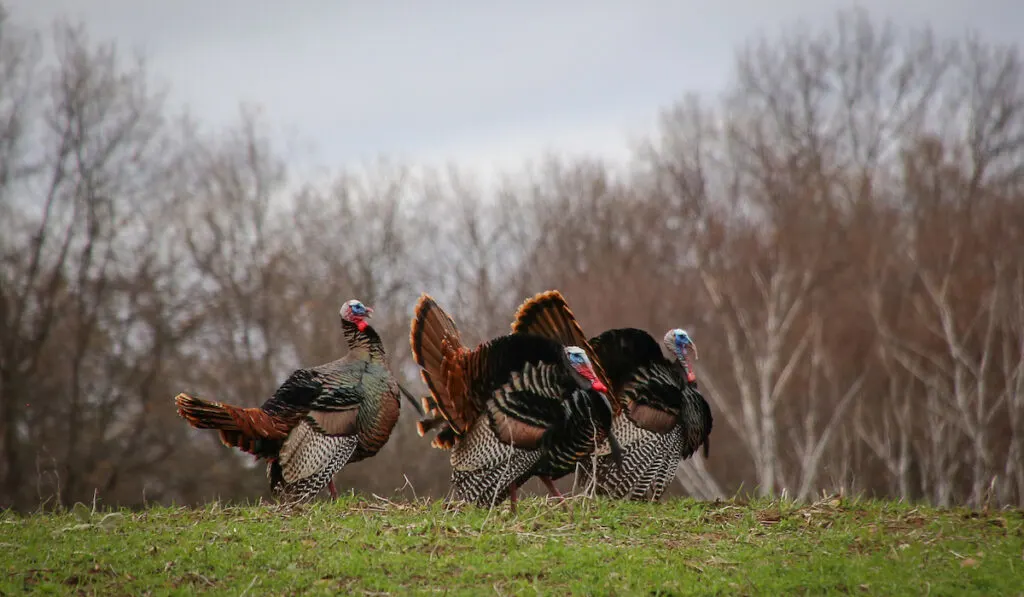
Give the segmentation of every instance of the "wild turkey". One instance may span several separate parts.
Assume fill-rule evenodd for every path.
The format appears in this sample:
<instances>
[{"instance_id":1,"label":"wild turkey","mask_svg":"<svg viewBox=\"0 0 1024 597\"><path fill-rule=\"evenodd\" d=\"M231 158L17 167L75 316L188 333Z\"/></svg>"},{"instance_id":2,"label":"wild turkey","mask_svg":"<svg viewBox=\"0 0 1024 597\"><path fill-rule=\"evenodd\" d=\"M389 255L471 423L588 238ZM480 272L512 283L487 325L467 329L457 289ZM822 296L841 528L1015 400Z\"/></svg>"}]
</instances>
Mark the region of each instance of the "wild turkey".
<instances>
[{"instance_id":1,"label":"wild turkey","mask_svg":"<svg viewBox=\"0 0 1024 597\"><path fill-rule=\"evenodd\" d=\"M541 337L525 334L512 334L491 339L470 350L464 346L454 320L428 295L422 295L416 305L410 333L412 354L431 395L423 404L435 416L417 425L422 436L430 426L442 425L431 445L443 449L451 449L452 498L485 507L496 505L508 497L515 510L518 486L537 473L551 490L555 489L547 476L565 468L572 469L580 456L591 453L608 435L614 411L605 394L606 386L598 379L584 350ZM614 452L619 448L614 438L609 438Z\"/></svg>"},{"instance_id":2,"label":"wild turkey","mask_svg":"<svg viewBox=\"0 0 1024 597\"><path fill-rule=\"evenodd\" d=\"M197 429L218 429L222 443L268 461L267 473L273 493L284 502L295 503L309 501L327 485L332 497L338 497L332 477L347 464L375 455L386 443L399 417L399 385L389 370L387 357L381 338L367 322L373 311L357 300L349 300L340 309L341 326L350 351L344 357L326 364L296 370L261 407L245 408L196 398L183 393L175 398L179 414Z\"/></svg>"},{"instance_id":3,"label":"wild turkey","mask_svg":"<svg viewBox=\"0 0 1024 597\"><path fill-rule=\"evenodd\" d=\"M680 461L689 457L702 445L707 458L713 418L708 404L698 390L689 355L696 347L686 332L680 329L670 330L662 340L673 359L665 359L657 342L645 331L633 328L613 329L587 340L563 296L557 290L539 294L525 302L517 312L512 331L536 334L583 347L608 380L613 400L624 405L621 415L616 416L612 431L622 444L625 453L620 464L610 457L607 448L599 450L593 463L581 463L577 470L577 487L586 487L596 474L596 489L598 493L618 498L658 500L677 470Z\"/></svg>"}]
</instances>

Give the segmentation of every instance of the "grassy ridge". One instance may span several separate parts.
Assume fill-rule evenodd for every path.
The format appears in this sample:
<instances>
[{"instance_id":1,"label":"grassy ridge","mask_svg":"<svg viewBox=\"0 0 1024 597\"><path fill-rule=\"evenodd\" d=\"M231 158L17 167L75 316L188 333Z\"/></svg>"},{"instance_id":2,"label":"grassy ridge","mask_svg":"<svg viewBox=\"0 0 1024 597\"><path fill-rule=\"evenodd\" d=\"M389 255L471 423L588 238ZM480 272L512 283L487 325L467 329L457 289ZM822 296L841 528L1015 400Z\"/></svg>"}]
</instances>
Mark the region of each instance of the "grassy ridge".
<instances>
[{"instance_id":1,"label":"grassy ridge","mask_svg":"<svg viewBox=\"0 0 1024 597\"><path fill-rule=\"evenodd\" d=\"M523 500L517 516L506 509L453 508L438 502L406 504L347 497L333 503L320 502L286 514L264 505L228 508L213 504L202 509L154 508L139 512L93 513L81 505L67 513L0 517L0 594L39 592L61 594L144 595L206 593L227 595L409 593L498 594L698 595L709 594L1017 595L1024 592L1024 516L1020 511L980 513L963 510L938 510L888 502L831 499L809 505L765 501L708 503L675 499L659 504L614 503L602 500L577 501L558 507L539 498Z\"/></svg>"}]
</instances>

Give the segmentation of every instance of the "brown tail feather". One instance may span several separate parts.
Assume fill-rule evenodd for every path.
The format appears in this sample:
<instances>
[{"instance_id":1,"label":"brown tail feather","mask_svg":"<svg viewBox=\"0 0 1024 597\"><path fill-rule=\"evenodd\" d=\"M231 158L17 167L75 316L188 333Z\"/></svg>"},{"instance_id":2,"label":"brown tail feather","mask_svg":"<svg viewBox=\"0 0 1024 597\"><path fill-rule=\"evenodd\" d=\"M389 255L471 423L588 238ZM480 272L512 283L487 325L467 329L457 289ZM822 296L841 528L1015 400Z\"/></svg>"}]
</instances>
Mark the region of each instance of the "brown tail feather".
<instances>
[{"instance_id":1,"label":"brown tail feather","mask_svg":"<svg viewBox=\"0 0 1024 597\"><path fill-rule=\"evenodd\" d=\"M437 409L458 433L465 429L475 416L472 405L466 398L464 385L463 356L468 352L462 344L459 332L453 320L429 295L423 294L416 305L410 331L410 342L414 360L421 369L421 375L430 392Z\"/></svg>"},{"instance_id":2,"label":"brown tail feather","mask_svg":"<svg viewBox=\"0 0 1024 597\"><path fill-rule=\"evenodd\" d=\"M273 416L258 408L244 408L212 401L202 400L181 392L175 398L178 414L192 426L199 429L211 429L218 430L222 444L256 455L265 456L270 445L284 439L297 421Z\"/></svg>"},{"instance_id":3,"label":"brown tail feather","mask_svg":"<svg viewBox=\"0 0 1024 597\"><path fill-rule=\"evenodd\" d=\"M574 345L586 348L587 338L560 291L552 290L540 293L523 302L517 310L512 327L512 333L527 333L544 336L558 341L565 345Z\"/></svg>"},{"instance_id":4,"label":"brown tail feather","mask_svg":"<svg viewBox=\"0 0 1024 597\"><path fill-rule=\"evenodd\" d=\"M425 436L428 431L435 428L448 425L448 423L441 417L439 413L431 413L434 415L417 421L417 431L419 436Z\"/></svg>"},{"instance_id":5,"label":"brown tail feather","mask_svg":"<svg viewBox=\"0 0 1024 597\"><path fill-rule=\"evenodd\" d=\"M584 349L591 361L596 374L606 387L612 387L606 374L580 325L562 294L556 289L537 294L523 302L517 310L511 327L513 333L527 333L546 337L557 341L564 345L574 345ZM621 407L619 401L613 397L612 404L617 415Z\"/></svg>"},{"instance_id":6,"label":"brown tail feather","mask_svg":"<svg viewBox=\"0 0 1024 597\"><path fill-rule=\"evenodd\" d=\"M456 435L454 429L449 426L445 426L435 437L431 443L433 447L444 450L449 450L453 448L456 442Z\"/></svg>"}]
</instances>

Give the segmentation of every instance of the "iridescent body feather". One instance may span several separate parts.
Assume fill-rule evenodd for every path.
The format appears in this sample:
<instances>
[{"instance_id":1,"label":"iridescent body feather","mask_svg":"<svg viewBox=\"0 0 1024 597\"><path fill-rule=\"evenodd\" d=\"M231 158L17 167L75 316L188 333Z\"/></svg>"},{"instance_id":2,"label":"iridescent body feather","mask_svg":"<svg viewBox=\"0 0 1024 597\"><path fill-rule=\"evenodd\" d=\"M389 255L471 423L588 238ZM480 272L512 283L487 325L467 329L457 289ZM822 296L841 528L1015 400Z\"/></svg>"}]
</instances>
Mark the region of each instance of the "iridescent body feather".
<instances>
[{"instance_id":1,"label":"iridescent body feather","mask_svg":"<svg viewBox=\"0 0 1024 597\"><path fill-rule=\"evenodd\" d=\"M583 350L563 346L549 339L522 333L497 337L471 349L464 347L454 321L426 294L418 301L409 335L413 354L431 394L424 402L432 417L420 421L420 435L433 428L441 428L432 443L436 447L452 450L452 498L486 507L511 497L514 508L516 488L535 474L574 467L577 452L564 448L565 430L584 427L583 417L597 424L590 450L603 440L611 425L611 408Z\"/></svg>"},{"instance_id":2,"label":"iridescent body feather","mask_svg":"<svg viewBox=\"0 0 1024 597\"><path fill-rule=\"evenodd\" d=\"M704 445L706 454L712 419L710 408L698 390L681 341L668 348L675 356L674 360L665 359L657 342L643 330L627 328L609 330L588 340L559 291L548 291L537 295L524 303L519 309L512 327L514 331L540 335L584 348L590 356L596 370L607 380L617 413L611 427L613 436L622 443L622 463L617 462L607 444L598 449L593 459L581 461L577 467L576 488L585 488L595 480L598 493L620 498L658 500L674 476L680 461L691 456L699 446Z\"/></svg>"},{"instance_id":3,"label":"iridescent body feather","mask_svg":"<svg viewBox=\"0 0 1024 597\"><path fill-rule=\"evenodd\" d=\"M375 455L386 443L399 417L399 386L388 368L387 358L381 339L365 321L373 311L358 301L348 301L341 310L342 327L349 349L345 357L318 366L296 370L263 406L246 408L179 394L176 398L178 413L197 429L218 429L222 443L266 460L272 493L283 501L291 503L309 501L327 485L334 495L333 476L346 465Z\"/></svg>"}]
</instances>

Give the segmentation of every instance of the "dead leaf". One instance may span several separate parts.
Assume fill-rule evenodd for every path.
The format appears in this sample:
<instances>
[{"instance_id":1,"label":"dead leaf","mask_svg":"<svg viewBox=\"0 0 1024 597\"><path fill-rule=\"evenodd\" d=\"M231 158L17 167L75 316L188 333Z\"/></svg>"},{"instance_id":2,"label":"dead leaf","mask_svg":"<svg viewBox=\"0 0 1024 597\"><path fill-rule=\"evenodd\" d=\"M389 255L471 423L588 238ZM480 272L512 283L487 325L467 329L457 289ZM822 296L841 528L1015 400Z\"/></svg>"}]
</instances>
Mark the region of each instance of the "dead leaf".
<instances>
[{"instance_id":1,"label":"dead leaf","mask_svg":"<svg viewBox=\"0 0 1024 597\"><path fill-rule=\"evenodd\" d=\"M80 502L76 502L72 509L72 513L79 522L84 523L89 523L92 514L91 511L87 506Z\"/></svg>"},{"instance_id":2,"label":"dead leaf","mask_svg":"<svg viewBox=\"0 0 1024 597\"><path fill-rule=\"evenodd\" d=\"M961 560L961 567L976 567L980 565L979 561L969 557Z\"/></svg>"},{"instance_id":3,"label":"dead leaf","mask_svg":"<svg viewBox=\"0 0 1024 597\"><path fill-rule=\"evenodd\" d=\"M111 530L117 527L124 519L124 515L119 512L112 512L105 515L98 524L98 526L105 530Z\"/></svg>"}]
</instances>

